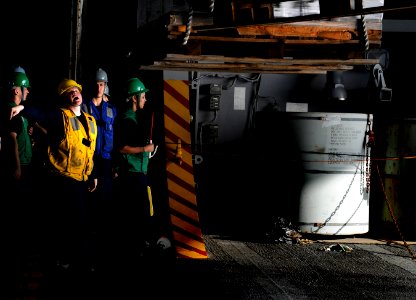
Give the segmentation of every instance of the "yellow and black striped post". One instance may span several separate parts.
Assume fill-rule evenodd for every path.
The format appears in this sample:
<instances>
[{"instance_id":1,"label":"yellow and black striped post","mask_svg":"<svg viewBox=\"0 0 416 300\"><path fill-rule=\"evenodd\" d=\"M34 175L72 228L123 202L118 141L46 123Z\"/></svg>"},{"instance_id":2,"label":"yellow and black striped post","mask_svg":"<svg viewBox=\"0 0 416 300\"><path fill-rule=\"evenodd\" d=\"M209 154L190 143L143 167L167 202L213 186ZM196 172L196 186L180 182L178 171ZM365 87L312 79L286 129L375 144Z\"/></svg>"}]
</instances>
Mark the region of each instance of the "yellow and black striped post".
<instances>
[{"instance_id":1,"label":"yellow and black striped post","mask_svg":"<svg viewBox=\"0 0 416 300\"><path fill-rule=\"evenodd\" d=\"M167 182L169 198L169 212L174 242L178 258L207 258L207 254L200 225L197 202L195 190L191 144L189 98L189 85L187 80L164 80L164 112L165 134L165 141L167 153L167 163L166 167L167 175Z\"/></svg>"}]
</instances>

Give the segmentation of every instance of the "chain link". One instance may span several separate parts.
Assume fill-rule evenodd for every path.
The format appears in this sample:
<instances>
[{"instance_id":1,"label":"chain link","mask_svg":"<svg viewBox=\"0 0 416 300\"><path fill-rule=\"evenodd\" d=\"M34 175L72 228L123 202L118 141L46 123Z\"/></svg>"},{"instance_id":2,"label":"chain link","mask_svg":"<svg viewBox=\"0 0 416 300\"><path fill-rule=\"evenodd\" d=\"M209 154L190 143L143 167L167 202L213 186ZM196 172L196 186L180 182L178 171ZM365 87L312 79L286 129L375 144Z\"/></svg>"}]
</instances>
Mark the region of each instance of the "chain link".
<instances>
[{"instance_id":1,"label":"chain link","mask_svg":"<svg viewBox=\"0 0 416 300\"><path fill-rule=\"evenodd\" d=\"M331 214L324 222L325 223L320 224L316 230L314 232L316 233L328 223L336 213L339 209L343 203L347 196L350 190L355 178L357 173L360 168L360 164L358 164L356 170L352 179L343 197L335 209Z\"/></svg>"},{"instance_id":2,"label":"chain link","mask_svg":"<svg viewBox=\"0 0 416 300\"><path fill-rule=\"evenodd\" d=\"M374 134L371 130L371 125L370 114L367 114L367 126L365 136L366 134L365 140L366 138L365 149L365 159L360 161L357 165L355 172L350 184L343 197L335 209L327 219L321 224L318 227L314 232L316 233L328 223L339 209L343 203L347 196L357 174L359 169L361 174L360 181L360 195L365 191L365 193L369 193L370 189L371 177L371 169L370 148L374 142ZM365 169L365 177L363 174Z\"/></svg>"},{"instance_id":3,"label":"chain link","mask_svg":"<svg viewBox=\"0 0 416 300\"><path fill-rule=\"evenodd\" d=\"M372 126L370 116L370 114L367 114L367 129L366 134L367 140L365 146L365 152L366 172L366 181L367 181L366 191L368 194L370 190L371 178L371 167L370 148L374 146L375 144L375 138L374 133L372 130Z\"/></svg>"}]
</instances>

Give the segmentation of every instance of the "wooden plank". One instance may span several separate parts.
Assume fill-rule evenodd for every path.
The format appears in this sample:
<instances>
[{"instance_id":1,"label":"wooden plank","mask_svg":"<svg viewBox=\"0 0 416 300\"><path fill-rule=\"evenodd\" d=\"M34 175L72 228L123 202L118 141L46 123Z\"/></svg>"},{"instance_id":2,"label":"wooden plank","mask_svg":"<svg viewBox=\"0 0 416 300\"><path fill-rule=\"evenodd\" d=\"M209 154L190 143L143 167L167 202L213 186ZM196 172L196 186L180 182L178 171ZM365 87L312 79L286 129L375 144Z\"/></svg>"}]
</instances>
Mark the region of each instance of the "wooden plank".
<instances>
[{"instance_id":1,"label":"wooden plank","mask_svg":"<svg viewBox=\"0 0 416 300\"><path fill-rule=\"evenodd\" d=\"M191 70L200 70L221 71L226 72L228 71L249 72L247 71L261 73L266 71L271 72L286 72L301 71L307 73L314 71L343 71L352 70L354 66L340 65L279 65L256 63L251 64L237 63L204 63L184 62L162 61L155 61L152 66L142 66L143 70L148 70L152 68L165 69L173 69L177 68Z\"/></svg>"},{"instance_id":2,"label":"wooden plank","mask_svg":"<svg viewBox=\"0 0 416 300\"><path fill-rule=\"evenodd\" d=\"M357 40L339 41L341 40L326 40L306 39L286 39L283 44L289 45L353 45L357 45L361 43L361 41ZM370 44L373 45L381 45L381 41L377 40L370 40Z\"/></svg>"},{"instance_id":3,"label":"wooden plank","mask_svg":"<svg viewBox=\"0 0 416 300\"><path fill-rule=\"evenodd\" d=\"M240 38L232 37L226 37L200 36L190 35L189 40L205 41L216 42L225 42L248 43L270 43L291 44L357 44L361 42L358 40L331 40L327 39L321 40L308 38L296 39L289 39L279 38L280 39L273 38L261 38L239 37ZM378 41L370 40L377 44Z\"/></svg>"},{"instance_id":4,"label":"wooden plank","mask_svg":"<svg viewBox=\"0 0 416 300\"><path fill-rule=\"evenodd\" d=\"M287 39L283 40L275 39L260 39L262 42L256 43L256 39L243 38L239 39L227 37L220 40L215 37L203 37L190 35L186 45L180 53L188 55L217 55L232 56L237 54L243 57L254 57L268 59L289 57L297 59L331 59L338 58L340 59L363 58L364 45L362 41L357 39L343 41L339 40L319 39ZM381 41L370 40L370 49L380 47ZM304 47L308 47L306 51Z\"/></svg>"},{"instance_id":5,"label":"wooden plank","mask_svg":"<svg viewBox=\"0 0 416 300\"><path fill-rule=\"evenodd\" d=\"M193 35L191 34L189 38L190 39L202 41L206 41L225 42L238 42L247 43L245 42L252 43L277 43L282 42L282 39L271 38L267 38L245 37L236 37L214 36L203 36Z\"/></svg>"},{"instance_id":6,"label":"wooden plank","mask_svg":"<svg viewBox=\"0 0 416 300\"><path fill-rule=\"evenodd\" d=\"M173 54L167 54L167 55L164 61L168 60L173 61L191 61L195 62L199 61L222 62L228 62L232 63L236 62L253 63L275 64L284 65L371 65L379 63L379 59L279 59L275 58L269 59L249 57L229 57L214 55L195 55Z\"/></svg>"},{"instance_id":7,"label":"wooden plank","mask_svg":"<svg viewBox=\"0 0 416 300\"><path fill-rule=\"evenodd\" d=\"M174 66L170 67L150 65L151 66L141 66L139 70L146 70L163 71L168 70L175 71L198 72L204 72L227 73L258 73L281 74L325 74L328 72L325 70L312 69L306 70L278 70L280 71L265 69L260 70L256 69L247 68L243 69L237 68L225 68L217 69L207 68L203 65L197 68L190 69L187 67Z\"/></svg>"},{"instance_id":8,"label":"wooden plank","mask_svg":"<svg viewBox=\"0 0 416 300\"><path fill-rule=\"evenodd\" d=\"M241 27L237 28L239 36L242 37L270 36L271 38L282 37L287 38L292 37L321 38L325 38L345 40L351 39L360 35L360 34L356 26L326 26L316 25L310 26L308 25L302 26L290 24L288 25L255 26ZM369 39L381 39L382 35L382 27L379 21L378 27L374 29L371 28L371 23L367 21L367 31ZM170 34L175 35L186 33L186 25L178 26L169 31ZM197 30L191 30L191 36L199 36L201 39L206 38L214 38L214 35L206 36L199 34ZM215 38L219 39L221 35L217 35ZM338 23L337 21L332 23Z\"/></svg>"},{"instance_id":9,"label":"wooden plank","mask_svg":"<svg viewBox=\"0 0 416 300\"><path fill-rule=\"evenodd\" d=\"M168 67L160 65L152 65L142 66L138 69L142 70L165 71L165 70L178 71L184 71L189 72L193 71L198 72L205 72L228 73L255 73L288 74L326 74L326 70L312 69L306 70L302 69L298 70L281 70L275 71L277 70L261 69L262 70L257 69L253 69L248 67L243 69L239 68L224 68L216 69L210 68L205 64L199 65L201 66L190 69L189 67L181 66L170 66Z\"/></svg>"},{"instance_id":10,"label":"wooden plank","mask_svg":"<svg viewBox=\"0 0 416 300\"><path fill-rule=\"evenodd\" d=\"M191 40L205 42L224 42L247 43L269 43L292 44L329 44L359 44L360 42L359 38L354 38L355 34L345 31L333 31L331 32L324 31L320 32L316 32L316 36L313 37L305 35L293 36L288 37L283 35L277 38L276 36L268 38L259 38L255 36L236 37L222 36L209 36L195 35L191 34L187 40ZM381 32L377 33L374 33L368 36L370 44L377 45L381 45ZM170 32L169 38L172 39L181 38L184 33Z\"/></svg>"},{"instance_id":11,"label":"wooden plank","mask_svg":"<svg viewBox=\"0 0 416 300\"><path fill-rule=\"evenodd\" d=\"M340 22L302 22L304 23L284 24L280 24L264 26L260 25L254 26L237 27L238 35L261 36L284 37L318 37L320 32L347 32L358 37L359 33L357 27L357 22L352 23ZM379 37L382 30L382 26L381 22L376 22L377 24L376 28L371 28L371 25L375 22L366 22L369 37L375 36Z\"/></svg>"},{"instance_id":12,"label":"wooden plank","mask_svg":"<svg viewBox=\"0 0 416 300\"><path fill-rule=\"evenodd\" d=\"M325 31L321 31L317 33L317 38L328 39L339 40L343 40L343 41L347 40L351 40L353 38L353 34L351 32L347 31Z\"/></svg>"}]
</instances>

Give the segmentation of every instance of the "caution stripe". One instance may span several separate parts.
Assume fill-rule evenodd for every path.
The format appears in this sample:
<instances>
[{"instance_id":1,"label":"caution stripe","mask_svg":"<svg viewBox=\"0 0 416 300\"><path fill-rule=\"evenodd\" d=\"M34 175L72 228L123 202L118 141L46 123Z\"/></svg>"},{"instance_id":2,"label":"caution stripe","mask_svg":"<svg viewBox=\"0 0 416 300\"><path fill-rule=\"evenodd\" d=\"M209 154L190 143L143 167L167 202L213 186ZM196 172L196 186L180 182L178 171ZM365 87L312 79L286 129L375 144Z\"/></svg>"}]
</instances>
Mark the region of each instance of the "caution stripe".
<instances>
[{"instance_id":1,"label":"caution stripe","mask_svg":"<svg viewBox=\"0 0 416 300\"><path fill-rule=\"evenodd\" d=\"M182 80L164 80L164 112L165 134L165 141L167 153L167 182L169 198L170 218L177 257L184 258L208 258L204 242L199 219L196 195L191 148L190 120L189 101L189 88L188 81Z\"/></svg>"}]
</instances>

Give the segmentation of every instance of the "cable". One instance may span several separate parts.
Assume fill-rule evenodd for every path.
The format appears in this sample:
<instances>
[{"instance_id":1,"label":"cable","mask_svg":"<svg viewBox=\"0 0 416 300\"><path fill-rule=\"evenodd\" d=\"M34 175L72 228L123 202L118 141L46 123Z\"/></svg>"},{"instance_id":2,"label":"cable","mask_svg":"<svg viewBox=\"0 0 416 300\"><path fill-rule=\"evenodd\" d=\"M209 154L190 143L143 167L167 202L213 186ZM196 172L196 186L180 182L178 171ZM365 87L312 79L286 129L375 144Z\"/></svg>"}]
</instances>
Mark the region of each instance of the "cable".
<instances>
[{"instance_id":1,"label":"cable","mask_svg":"<svg viewBox=\"0 0 416 300\"><path fill-rule=\"evenodd\" d=\"M364 41L364 47L366 52L369 51L369 39L367 25L366 17L365 15L361 15L361 22L363 35Z\"/></svg>"},{"instance_id":2,"label":"cable","mask_svg":"<svg viewBox=\"0 0 416 300\"><path fill-rule=\"evenodd\" d=\"M186 26L186 31L182 45L186 45L189 39L191 32L192 27L193 13L193 9L190 5L188 13L188 20Z\"/></svg>"}]
</instances>

